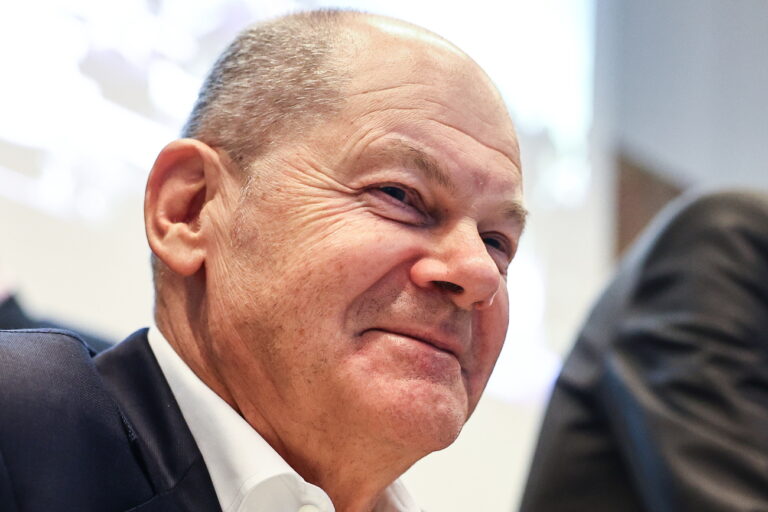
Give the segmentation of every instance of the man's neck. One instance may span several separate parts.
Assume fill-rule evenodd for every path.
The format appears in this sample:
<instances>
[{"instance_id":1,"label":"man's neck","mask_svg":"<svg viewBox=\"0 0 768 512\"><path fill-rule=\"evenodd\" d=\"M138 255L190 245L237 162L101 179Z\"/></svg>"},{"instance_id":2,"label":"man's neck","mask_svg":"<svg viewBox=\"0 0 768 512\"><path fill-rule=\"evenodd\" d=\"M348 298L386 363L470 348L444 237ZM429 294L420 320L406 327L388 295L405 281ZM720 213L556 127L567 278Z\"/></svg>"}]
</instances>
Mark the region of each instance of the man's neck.
<instances>
[{"instance_id":1,"label":"man's neck","mask_svg":"<svg viewBox=\"0 0 768 512\"><path fill-rule=\"evenodd\" d=\"M299 449L293 451L284 444L278 452L305 480L323 489L329 496L334 504L337 512L372 512L382 498L387 488L411 465L373 448L370 443L348 437L336 443L315 437L304 446L299 442ZM311 446L315 449L308 450L306 446Z\"/></svg>"},{"instance_id":2,"label":"man's neck","mask_svg":"<svg viewBox=\"0 0 768 512\"><path fill-rule=\"evenodd\" d=\"M293 404L282 402L277 392L265 381L257 392L244 396L232 395L234 408L304 480L321 488L329 495L337 512L372 512L387 488L420 457L407 461L402 460L402 446L391 446L389 450L382 450L387 445L372 439L366 431L341 424L329 415L308 418L305 411L296 410Z\"/></svg>"}]
</instances>

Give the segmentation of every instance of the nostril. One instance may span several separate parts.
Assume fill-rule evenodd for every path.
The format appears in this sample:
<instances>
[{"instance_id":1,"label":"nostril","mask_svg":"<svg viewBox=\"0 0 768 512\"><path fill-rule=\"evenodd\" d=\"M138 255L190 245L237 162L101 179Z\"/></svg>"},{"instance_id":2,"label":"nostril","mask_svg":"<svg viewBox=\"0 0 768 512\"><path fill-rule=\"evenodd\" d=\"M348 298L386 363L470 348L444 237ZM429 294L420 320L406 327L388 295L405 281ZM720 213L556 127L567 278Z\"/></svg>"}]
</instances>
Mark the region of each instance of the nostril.
<instances>
[{"instance_id":1,"label":"nostril","mask_svg":"<svg viewBox=\"0 0 768 512\"><path fill-rule=\"evenodd\" d=\"M454 294L461 294L464 292L464 288L457 284L446 281L433 281L436 286Z\"/></svg>"}]
</instances>

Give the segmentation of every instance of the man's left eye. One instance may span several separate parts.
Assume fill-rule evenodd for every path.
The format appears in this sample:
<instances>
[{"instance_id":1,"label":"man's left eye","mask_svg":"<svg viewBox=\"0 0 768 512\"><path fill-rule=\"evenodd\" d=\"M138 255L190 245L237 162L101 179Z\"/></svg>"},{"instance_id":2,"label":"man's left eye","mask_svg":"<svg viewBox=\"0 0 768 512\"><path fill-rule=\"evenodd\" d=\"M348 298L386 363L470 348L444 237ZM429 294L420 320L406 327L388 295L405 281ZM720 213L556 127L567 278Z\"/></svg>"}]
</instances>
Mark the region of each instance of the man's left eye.
<instances>
[{"instance_id":1,"label":"man's left eye","mask_svg":"<svg viewBox=\"0 0 768 512\"><path fill-rule=\"evenodd\" d=\"M500 236L496 235L491 236L489 235L484 235L482 238L483 242L488 246L502 252L509 257L510 256L510 250L508 241Z\"/></svg>"},{"instance_id":2,"label":"man's left eye","mask_svg":"<svg viewBox=\"0 0 768 512\"><path fill-rule=\"evenodd\" d=\"M508 238L503 235L493 234L495 235L486 235L482 235L482 240L489 249L488 250L491 255L498 266L500 273L506 276L507 272L507 268L513 259L515 250Z\"/></svg>"}]
</instances>

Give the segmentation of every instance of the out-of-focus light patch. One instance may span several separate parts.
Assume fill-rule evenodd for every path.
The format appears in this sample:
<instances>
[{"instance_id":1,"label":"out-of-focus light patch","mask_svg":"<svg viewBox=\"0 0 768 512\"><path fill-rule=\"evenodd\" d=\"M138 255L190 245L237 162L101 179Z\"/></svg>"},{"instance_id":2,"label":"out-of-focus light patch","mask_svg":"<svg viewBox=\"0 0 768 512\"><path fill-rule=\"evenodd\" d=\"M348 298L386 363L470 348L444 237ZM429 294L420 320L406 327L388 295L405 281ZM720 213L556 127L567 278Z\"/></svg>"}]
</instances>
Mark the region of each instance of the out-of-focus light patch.
<instances>
[{"instance_id":1,"label":"out-of-focus light patch","mask_svg":"<svg viewBox=\"0 0 768 512\"><path fill-rule=\"evenodd\" d=\"M0 97L0 137L17 144L45 148L62 143L62 139L72 134L73 124L77 122L79 112L75 108L82 100L100 96L97 86L78 72L76 63L87 52L88 44L83 38L77 21L42 14L39 20L30 21L28 26L23 20L17 20L18 26L3 35L13 40L3 42L5 48L23 48L23 52L7 51L0 56L0 66L9 71L3 80L3 93Z\"/></svg>"},{"instance_id":2,"label":"out-of-focus light patch","mask_svg":"<svg viewBox=\"0 0 768 512\"><path fill-rule=\"evenodd\" d=\"M193 59L198 51L198 44L194 36L195 32L186 32L181 30L175 25L167 25L161 21L163 27L157 35L155 50L157 54L162 56L173 62L182 63Z\"/></svg>"},{"instance_id":3,"label":"out-of-focus light patch","mask_svg":"<svg viewBox=\"0 0 768 512\"><path fill-rule=\"evenodd\" d=\"M140 186L158 151L176 136L175 129L144 117L103 97L97 84L78 70L81 60L97 46L108 47L136 61L154 56L152 34L157 31L143 2L109 3L72 0L65 2L20 3L10 15L0 15L0 42L4 47L20 49L0 53L0 66L7 71L0 100L0 138L12 143L44 151L47 155L45 164L35 176L13 176L13 170L3 169L2 180L6 197L54 216L92 221L107 218L111 205L127 194L140 193ZM180 111L181 79L177 73L171 85L177 88L176 96L165 95L163 102L167 110ZM140 37L125 27L135 23L143 31ZM135 47L125 47L126 40ZM140 63L139 69L147 67L146 63ZM191 100L184 108L191 108Z\"/></svg>"},{"instance_id":4,"label":"out-of-focus light patch","mask_svg":"<svg viewBox=\"0 0 768 512\"><path fill-rule=\"evenodd\" d=\"M543 128L549 129L557 148L567 151L582 147L591 124L592 56L593 42L591 24L593 1L553 0L541 0L537 2L519 0L509 3L505 13L494 18L495 27L483 27L483 30L504 31L506 24L508 46L502 46L478 33L477 39L488 43L488 70L499 86L505 99L513 111L516 122L533 132ZM505 57L510 54L514 55L513 61Z\"/></svg>"},{"instance_id":5,"label":"out-of-focus light patch","mask_svg":"<svg viewBox=\"0 0 768 512\"><path fill-rule=\"evenodd\" d=\"M190 0L163 0L158 16L161 21L162 26L171 29L174 33L174 37L178 34L187 34L193 38L204 35L222 24L227 13L228 6L235 2L231 0L227 1L217 0L195 0L194 8L190 8Z\"/></svg>"},{"instance_id":6,"label":"out-of-focus light patch","mask_svg":"<svg viewBox=\"0 0 768 512\"><path fill-rule=\"evenodd\" d=\"M75 206L78 217L86 220L92 223L104 222L109 216L109 205L106 197L102 190L94 186L85 186L77 195Z\"/></svg>"},{"instance_id":7,"label":"out-of-focus light patch","mask_svg":"<svg viewBox=\"0 0 768 512\"><path fill-rule=\"evenodd\" d=\"M548 397L561 368L562 362L556 353L546 348L545 340L540 338L526 341L532 341L517 346L513 345L521 340L509 336L498 362L485 391L492 396L508 403L522 403L531 404L544 403Z\"/></svg>"},{"instance_id":8,"label":"out-of-focus light patch","mask_svg":"<svg viewBox=\"0 0 768 512\"><path fill-rule=\"evenodd\" d=\"M223 5L232 2L217 0L196 0L194 3L194 8L190 8L190 0L163 0L160 5L159 16L167 22L183 28L191 32L204 32L217 23L220 19Z\"/></svg>"},{"instance_id":9,"label":"out-of-focus light patch","mask_svg":"<svg viewBox=\"0 0 768 512\"><path fill-rule=\"evenodd\" d=\"M174 63L166 60L155 59L148 67L148 82L150 98L155 108L181 123L190 112L195 101L200 83L199 77L192 76Z\"/></svg>"},{"instance_id":10,"label":"out-of-focus light patch","mask_svg":"<svg viewBox=\"0 0 768 512\"><path fill-rule=\"evenodd\" d=\"M541 203L553 207L576 208L583 204L588 194L592 177L592 168L585 155L580 153L566 155L561 155L544 166L538 168L538 181L536 192Z\"/></svg>"},{"instance_id":11,"label":"out-of-focus light patch","mask_svg":"<svg viewBox=\"0 0 768 512\"><path fill-rule=\"evenodd\" d=\"M34 195L30 197L31 201L36 207L57 217L71 218L74 205L75 190L76 186L75 177L68 166L52 160L43 170L35 185Z\"/></svg>"},{"instance_id":12,"label":"out-of-focus light patch","mask_svg":"<svg viewBox=\"0 0 768 512\"><path fill-rule=\"evenodd\" d=\"M156 17L149 12L145 3L140 1L112 2L106 2L102 0L68 0L67 5L69 13L84 20L91 46L96 50L112 49L118 52L129 62L136 66L141 66L149 60L154 52L156 36L162 28L158 26Z\"/></svg>"},{"instance_id":13,"label":"out-of-focus light patch","mask_svg":"<svg viewBox=\"0 0 768 512\"><path fill-rule=\"evenodd\" d=\"M105 224L110 219L114 202L128 196L140 194L144 184L144 179L140 178L135 169L118 163L101 161L72 153L53 154L45 163L39 176L33 177L27 176L0 166L0 197L46 213L58 218L76 221L86 221L92 224Z\"/></svg>"},{"instance_id":14,"label":"out-of-focus light patch","mask_svg":"<svg viewBox=\"0 0 768 512\"><path fill-rule=\"evenodd\" d=\"M245 0L245 3L249 6L252 13L262 19L275 17L290 12L307 9L321 7L322 2L316 2L312 1L304 2L292 0L277 0L266 2L262 0ZM337 6L342 5L337 2L331 5Z\"/></svg>"},{"instance_id":15,"label":"out-of-focus light patch","mask_svg":"<svg viewBox=\"0 0 768 512\"><path fill-rule=\"evenodd\" d=\"M150 120L130 110L102 99L90 104L85 104L79 118L79 135L73 143L71 150L85 158L103 162L113 162L115 166L121 163L129 164L138 169L149 169L156 155L163 146L176 137L174 130L164 125ZM54 145L57 154L61 154L67 149Z\"/></svg>"},{"instance_id":16,"label":"out-of-focus light patch","mask_svg":"<svg viewBox=\"0 0 768 512\"><path fill-rule=\"evenodd\" d=\"M20 64L19 71L45 63L50 76L79 59L87 50L89 43L81 21L65 13L55 10L40 9L34 2L15 4L13 13L3 13L0 9L0 41L3 45L3 51L0 58L4 62L8 61ZM25 79L23 75L18 79Z\"/></svg>"},{"instance_id":17,"label":"out-of-focus light patch","mask_svg":"<svg viewBox=\"0 0 768 512\"><path fill-rule=\"evenodd\" d=\"M16 102L0 95L0 104L5 115L0 124L0 137L20 145L45 149L54 155L73 151L85 155L108 158L115 162L125 161L139 168L147 168L163 145L177 136L171 128L143 117L130 110L105 100L91 81L77 74L72 81L62 80L56 84L49 84L47 93L39 97L21 93ZM91 94L83 93L83 89L91 90Z\"/></svg>"},{"instance_id":18,"label":"out-of-focus light patch","mask_svg":"<svg viewBox=\"0 0 768 512\"><path fill-rule=\"evenodd\" d=\"M145 182L144 173L137 172L136 168L120 160L116 161L111 155L84 154L80 152L58 153L56 160L52 160L48 165L65 168L71 172L75 183L74 191L70 199L71 205L70 214L91 222L105 222L109 217L110 213L107 209L114 203L126 197L135 197L143 191Z\"/></svg>"},{"instance_id":19,"label":"out-of-focus light patch","mask_svg":"<svg viewBox=\"0 0 768 512\"><path fill-rule=\"evenodd\" d=\"M487 387L487 392L507 402L540 402L548 393L560 367L560 360L555 353L545 348L545 332L543 324L546 292L542 269L524 238L523 242L513 263L510 267L507 278L509 295L510 321L505 343Z\"/></svg>"},{"instance_id":20,"label":"out-of-focus light patch","mask_svg":"<svg viewBox=\"0 0 768 512\"><path fill-rule=\"evenodd\" d=\"M0 123L0 138L22 145L50 150L60 146L69 146L72 141L80 136L77 131L83 115L89 110L83 106L92 104L101 98L98 88L93 82L78 74L60 73L52 76L56 77L55 83L39 72L37 77L32 77L33 83L25 87L24 83L10 81L4 85L5 94L0 95L0 109L3 113L3 119Z\"/></svg>"},{"instance_id":21,"label":"out-of-focus light patch","mask_svg":"<svg viewBox=\"0 0 768 512\"><path fill-rule=\"evenodd\" d=\"M6 167L0 166L0 197L32 207L37 208L32 199L36 180Z\"/></svg>"}]
</instances>

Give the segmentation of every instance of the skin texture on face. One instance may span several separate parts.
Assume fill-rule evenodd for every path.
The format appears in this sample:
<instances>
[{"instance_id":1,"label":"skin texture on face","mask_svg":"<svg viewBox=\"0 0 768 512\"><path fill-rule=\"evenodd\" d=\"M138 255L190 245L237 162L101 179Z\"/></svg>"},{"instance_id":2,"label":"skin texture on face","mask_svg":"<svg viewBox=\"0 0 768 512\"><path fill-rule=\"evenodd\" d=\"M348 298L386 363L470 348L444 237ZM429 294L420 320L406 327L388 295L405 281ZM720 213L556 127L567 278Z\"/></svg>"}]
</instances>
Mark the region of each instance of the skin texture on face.
<instances>
[{"instance_id":1,"label":"skin texture on face","mask_svg":"<svg viewBox=\"0 0 768 512\"><path fill-rule=\"evenodd\" d=\"M477 403L505 339L508 317L506 269L514 255L524 224L517 139L501 99L478 67L449 44L404 25L383 25L375 18L354 27L355 43L348 49L352 82L342 111L298 141L287 142L254 163L248 184L238 172L221 172L216 198L203 206L204 266L198 276L205 288L198 336L204 339L186 357L195 371L237 410L306 479L326 489L339 510L370 510L381 490L418 459L453 442Z\"/></svg>"}]
</instances>

